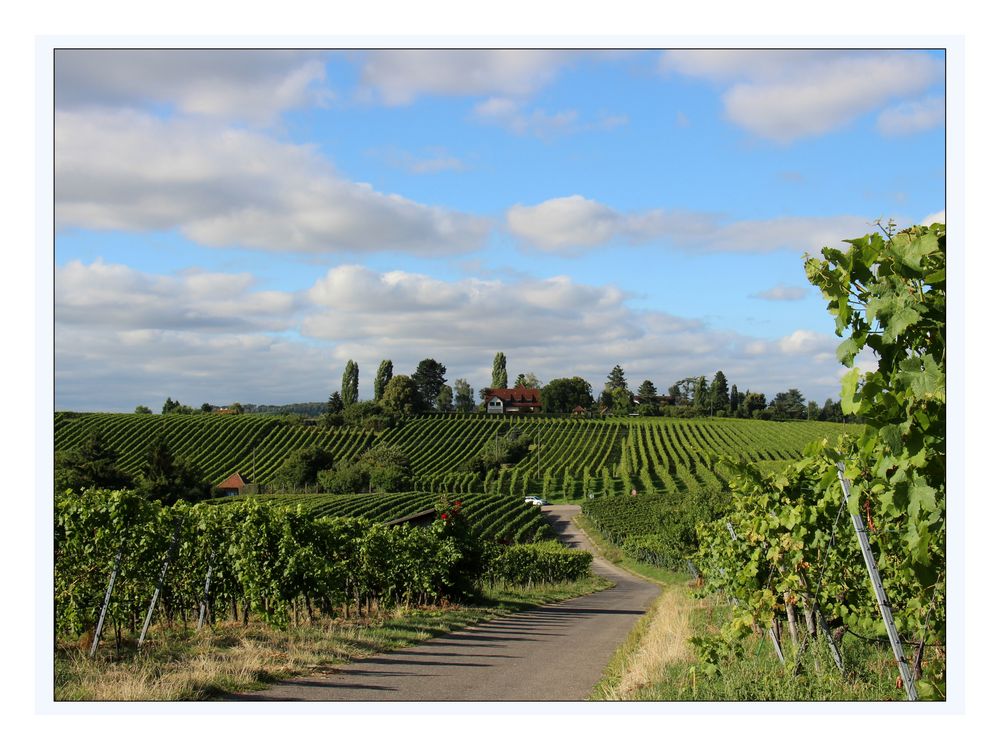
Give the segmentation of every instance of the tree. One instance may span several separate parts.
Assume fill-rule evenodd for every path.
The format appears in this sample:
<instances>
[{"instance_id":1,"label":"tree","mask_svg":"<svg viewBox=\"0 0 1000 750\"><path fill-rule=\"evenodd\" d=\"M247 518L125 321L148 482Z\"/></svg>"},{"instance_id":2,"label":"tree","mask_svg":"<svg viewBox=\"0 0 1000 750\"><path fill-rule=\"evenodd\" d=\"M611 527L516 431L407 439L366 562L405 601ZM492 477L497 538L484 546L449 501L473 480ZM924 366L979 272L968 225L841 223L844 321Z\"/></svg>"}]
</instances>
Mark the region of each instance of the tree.
<instances>
[{"instance_id":1,"label":"tree","mask_svg":"<svg viewBox=\"0 0 1000 750\"><path fill-rule=\"evenodd\" d=\"M725 414L728 409L729 403L729 388L727 380L722 370L716 372L711 385L710 390L708 407L711 414Z\"/></svg>"},{"instance_id":2,"label":"tree","mask_svg":"<svg viewBox=\"0 0 1000 750\"><path fill-rule=\"evenodd\" d=\"M398 492L410 490L411 485L411 471L408 457L398 446L386 445L379 445L370 449L360 456L358 460L359 465L367 471L369 479L369 491L376 492Z\"/></svg>"},{"instance_id":3,"label":"tree","mask_svg":"<svg viewBox=\"0 0 1000 750\"><path fill-rule=\"evenodd\" d=\"M806 415L806 409L804 397L797 389L792 388L788 391L778 393L771 402L770 407L776 417L780 419L805 419Z\"/></svg>"},{"instance_id":4,"label":"tree","mask_svg":"<svg viewBox=\"0 0 1000 750\"><path fill-rule=\"evenodd\" d=\"M551 381L541 389L541 398L544 410L549 413L569 413L578 405L588 409L594 402L590 383L577 376L573 377L557 379Z\"/></svg>"},{"instance_id":5,"label":"tree","mask_svg":"<svg viewBox=\"0 0 1000 750\"><path fill-rule=\"evenodd\" d=\"M211 493L210 484L203 479L202 472L187 459L175 457L164 435L159 435L149 445L146 452L146 466L139 484L139 491L152 501L171 506L179 500L193 502L207 498Z\"/></svg>"},{"instance_id":6,"label":"tree","mask_svg":"<svg viewBox=\"0 0 1000 750\"><path fill-rule=\"evenodd\" d=\"M618 416L627 416L632 411L632 395L627 389L619 387L609 391L604 391L610 395L611 403L611 408L614 414Z\"/></svg>"},{"instance_id":7,"label":"tree","mask_svg":"<svg viewBox=\"0 0 1000 750\"><path fill-rule=\"evenodd\" d=\"M295 450L290 454L276 472L271 484L300 488L317 484L318 472L331 467L333 462L332 454L321 448L314 446Z\"/></svg>"},{"instance_id":8,"label":"tree","mask_svg":"<svg viewBox=\"0 0 1000 750\"><path fill-rule=\"evenodd\" d=\"M416 370L412 376L412 380L417 390L419 398L419 411L427 411L433 409L436 399L446 381L445 375L446 367L433 359L424 359L418 365Z\"/></svg>"},{"instance_id":9,"label":"tree","mask_svg":"<svg viewBox=\"0 0 1000 750\"><path fill-rule=\"evenodd\" d=\"M241 403L235 402L228 407L232 413L237 414L244 414L244 409Z\"/></svg>"},{"instance_id":10,"label":"tree","mask_svg":"<svg viewBox=\"0 0 1000 750\"><path fill-rule=\"evenodd\" d=\"M340 414L344 408L344 403L339 391L334 391L328 399L326 409L326 414Z\"/></svg>"},{"instance_id":11,"label":"tree","mask_svg":"<svg viewBox=\"0 0 1000 750\"><path fill-rule=\"evenodd\" d=\"M742 398L737 386L734 383L731 387L729 399L729 413L735 417L738 413Z\"/></svg>"},{"instance_id":12,"label":"tree","mask_svg":"<svg viewBox=\"0 0 1000 750\"><path fill-rule=\"evenodd\" d=\"M214 408L211 404L205 402L200 406L200 411L204 413L211 413Z\"/></svg>"},{"instance_id":13,"label":"tree","mask_svg":"<svg viewBox=\"0 0 1000 750\"><path fill-rule=\"evenodd\" d=\"M657 395L657 390L654 384L648 378L642 382L637 392L637 395L640 400L645 403L654 401Z\"/></svg>"},{"instance_id":14,"label":"tree","mask_svg":"<svg viewBox=\"0 0 1000 750\"><path fill-rule=\"evenodd\" d=\"M379 401L382 397L385 387L391 379L393 375L393 364L391 360L386 359L381 362L377 371L374 383L374 400Z\"/></svg>"},{"instance_id":15,"label":"tree","mask_svg":"<svg viewBox=\"0 0 1000 750\"><path fill-rule=\"evenodd\" d=\"M471 413L475 408L475 399L472 387L465 379L456 379L455 384L455 405L456 411L463 413Z\"/></svg>"},{"instance_id":16,"label":"tree","mask_svg":"<svg viewBox=\"0 0 1000 750\"><path fill-rule=\"evenodd\" d=\"M761 393L748 392L744 396L740 407L742 416L749 418L753 418L755 414L760 412L767 408L767 404L766 397Z\"/></svg>"},{"instance_id":17,"label":"tree","mask_svg":"<svg viewBox=\"0 0 1000 750\"><path fill-rule=\"evenodd\" d=\"M496 389L501 388L506 389L508 386L507 364L504 352L497 352L494 358L492 372L492 381L491 388Z\"/></svg>"},{"instance_id":18,"label":"tree","mask_svg":"<svg viewBox=\"0 0 1000 750\"><path fill-rule=\"evenodd\" d=\"M443 385L440 390L436 399L435 407L438 412L451 412L453 409L453 391L451 386Z\"/></svg>"},{"instance_id":19,"label":"tree","mask_svg":"<svg viewBox=\"0 0 1000 750\"><path fill-rule=\"evenodd\" d=\"M133 486L132 478L118 467L118 455L99 432L91 432L79 447L69 451L58 452L55 457L55 488L58 493L68 489L80 490L91 487L106 489L127 489Z\"/></svg>"},{"instance_id":20,"label":"tree","mask_svg":"<svg viewBox=\"0 0 1000 750\"><path fill-rule=\"evenodd\" d=\"M357 363L352 360L348 360L342 378L342 382L341 397L345 406L348 406L358 401L358 383L359 371Z\"/></svg>"},{"instance_id":21,"label":"tree","mask_svg":"<svg viewBox=\"0 0 1000 750\"><path fill-rule=\"evenodd\" d=\"M163 408L162 406L161 414L166 414L176 412L181 405L178 401L174 401L171 397L168 396L164 403Z\"/></svg>"},{"instance_id":22,"label":"tree","mask_svg":"<svg viewBox=\"0 0 1000 750\"><path fill-rule=\"evenodd\" d=\"M152 414L152 410L148 407L144 405L138 405L135 409L135 414Z\"/></svg>"},{"instance_id":23,"label":"tree","mask_svg":"<svg viewBox=\"0 0 1000 750\"><path fill-rule=\"evenodd\" d=\"M843 418L843 414L840 408L840 404L839 400L835 405L831 398L827 398L824 403L824 404L820 411L819 419L823 421L841 421Z\"/></svg>"},{"instance_id":24,"label":"tree","mask_svg":"<svg viewBox=\"0 0 1000 750\"><path fill-rule=\"evenodd\" d=\"M617 363L608 376L605 386L605 390L612 392L616 389L628 390L628 385L622 367Z\"/></svg>"},{"instance_id":25,"label":"tree","mask_svg":"<svg viewBox=\"0 0 1000 750\"><path fill-rule=\"evenodd\" d=\"M397 375L392 377L384 390L381 404L388 413L400 416L412 414L418 411L420 407L420 395L413 380L407 375Z\"/></svg>"},{"instance_id":26,"label":"tree","mask_svg":"<svg viewBox=\"0 0 1000 750\"><path fill-rule=\"evenodd\" d=\"M816 401L810 401L807 403L806 410L806 418L809 420L817 420L819 416L820 409Z\"/></svg>"},{"instance_id":27,"label":"tree","mask_svg":"<svg viewBox=\"0 0 1000 750\"><path fill-rule=\"evenodd\" d=\"M710 407L710 398L708 388L707 380L705 376L701 376L694 380L692 399L692 405L699 414L707 413Z\"/></svg>"},{"instance_id":28,"label":"tree","mask_svg":"<svg viewBox=\"0 0 1000 750\"><path fill-rule=\"evenodd\" d=\"M694 399L694 395L698 382L704 378L692 377L688 377L678 381L668 389L668 393L675 398L677 405L693 405Z\"/></svg>"},{"instance_id":29,"label":"tree","mask_svg":"<svg viewBox=\"0 0 1000 750\"><path fill-rule=\"evenodd\" d=\"M525 388L536 389L541 387L541 383L535 374L530 372L526 374L522 373L518 375L514 385L515 388Z\"/></svg>"}]
</instances>

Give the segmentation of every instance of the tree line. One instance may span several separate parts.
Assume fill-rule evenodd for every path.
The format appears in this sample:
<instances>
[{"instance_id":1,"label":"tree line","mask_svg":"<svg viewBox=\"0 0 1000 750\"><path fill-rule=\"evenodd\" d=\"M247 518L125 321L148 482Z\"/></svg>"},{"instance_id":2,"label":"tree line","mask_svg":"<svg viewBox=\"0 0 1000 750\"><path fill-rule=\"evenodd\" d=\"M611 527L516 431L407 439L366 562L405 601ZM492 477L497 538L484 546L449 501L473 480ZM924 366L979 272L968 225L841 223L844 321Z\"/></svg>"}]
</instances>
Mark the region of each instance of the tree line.
<instances>
[{"instance_id":1,"label":"tree line","mask_svg":"<svg viewBox=\"0 0 1000 750\"><path fill-rule=\"evenodd\" d=\"M609 372L602 392L595 398L591 384L579 376L554 379L544 386L534 373L518 373L512 387L539 389L543 411L551 414L570 413L579 408L594 414L689 417L720 416L774 420L853 421L843 414L839 400L827 399L821 407L816 401L807 401L799 389L793 388L778 393L769 401L763 393L750 390L741 391L736 384L730 385L723 371L717 371L711 382L703 375L682 378L660 393L653 381L646 379L633 392L619 363ZM478 404L472 386L464 379L456 379L454 387L447 385L446 366L433 359L423 359L411 375L394 374L392 360L381 361L374 382L374 399L369 402L358 401L358 364L349 359L344 371L340 390L331 394L327 402L326 419L329 424L358 424L376 428L378 423L420 413L484 412L492 390L509 388L506 355L497 351L493 362L491 386L480 389Z\"/></svg>"},{"instance_id":2,"label":"tree line","mask_svg":"<svg viewBox=\"0 0 1000 750\"><path fill-rule=\"evenodd\" d=\"M778 393L769 401L763 393L730 385L723 371L717 371L711 381L704 375L686 377L676 381L663 392L648 378L634 391L630 388L623 368L617 363L608 375L602 391L595 397L590 383L579 376L557 378L544 385L534 373L518 373L512 387L539 389L543 411L550 414L571 413L579 407L592 414L688 417L717 416L774 420L856 421L855 417L844 414L839 400L827 399L821 407L816 401L807 401L799 389L793 387ZM340 389L331 393L326 401L280 407L260 407L235 403L225 407L204 403L199 410L206 413L224 410L230 413L295 411L294 406L302 406L301 413L322 417L327 426L356 425L371 429L385 428L408 416L424 413L464 413L485 412L491 390L509 388L506 355L497 351L493 361L491 384L476 393L467 380L460 378L449 386L445 365L431 358L421 360L412 374L395 374L391 359L381 360L373 382L374 398L370 401L359 400L359 365L349 359L343 371ZM191 414L200 411L167 397L161 414ZM148 407L138 405L136 413L152 413Z\"/></svg>"}]
</instances>

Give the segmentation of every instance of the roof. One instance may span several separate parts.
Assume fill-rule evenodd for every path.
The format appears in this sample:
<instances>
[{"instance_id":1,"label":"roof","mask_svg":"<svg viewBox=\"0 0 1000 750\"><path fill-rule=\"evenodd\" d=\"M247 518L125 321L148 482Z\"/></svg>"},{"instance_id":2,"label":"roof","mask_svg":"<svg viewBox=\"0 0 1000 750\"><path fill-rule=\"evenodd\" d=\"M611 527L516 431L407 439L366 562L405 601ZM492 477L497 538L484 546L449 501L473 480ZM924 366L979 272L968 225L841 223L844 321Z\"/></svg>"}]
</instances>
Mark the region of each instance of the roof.
<instances>
[{"instance_id":1,"label":"roof","mask_svg":"<svg viewBox=\"0 0 1000 750\"><path fill-rule=\"evenodd\" d=\"M587 410L581 405L577 405L573 410L574 413L586 413Z\"/></svg>"},{"instance_id":2,"label":"roof","mask_svg":"<svg viewBox=\"0 0 1000 750\"><path fill-rule=\"evenodd\" d=\"M522 403L541 404L540 389L536 388L517 387L510 389L487 389L486 396L487 401L494 397L498 397L506 403Z\"/></svg>"},{"instance_id":3,"label":"roof","mask_svg":"<svg viewBox=\"0 0 1000 750\"><path fill-rule=\"evenodd\" d=\"M217 488L222 489L238 489L245 486L247 484L238 472L231 475L225 480L217 485Z\"/></svg>"}]
</instances>

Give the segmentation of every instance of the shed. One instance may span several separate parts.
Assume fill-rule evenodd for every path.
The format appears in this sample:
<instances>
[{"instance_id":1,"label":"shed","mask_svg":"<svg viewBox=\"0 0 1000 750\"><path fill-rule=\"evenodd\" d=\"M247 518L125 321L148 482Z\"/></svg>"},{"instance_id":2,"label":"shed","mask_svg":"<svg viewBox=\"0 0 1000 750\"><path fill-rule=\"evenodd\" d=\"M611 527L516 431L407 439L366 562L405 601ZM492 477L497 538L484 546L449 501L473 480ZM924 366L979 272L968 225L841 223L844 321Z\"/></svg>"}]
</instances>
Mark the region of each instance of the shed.
<instances>
[{"instance_id":1,"label":"shed","mask_svg":"<svg viewBox=\"0 0 1000 750\"><path fill-rule=\"evenodd\" d=\"M215 486L220 490L224 496L232 496L241 494L248 485L239 473L235 472L222 482Z\"/></svg>"}]
</instances>

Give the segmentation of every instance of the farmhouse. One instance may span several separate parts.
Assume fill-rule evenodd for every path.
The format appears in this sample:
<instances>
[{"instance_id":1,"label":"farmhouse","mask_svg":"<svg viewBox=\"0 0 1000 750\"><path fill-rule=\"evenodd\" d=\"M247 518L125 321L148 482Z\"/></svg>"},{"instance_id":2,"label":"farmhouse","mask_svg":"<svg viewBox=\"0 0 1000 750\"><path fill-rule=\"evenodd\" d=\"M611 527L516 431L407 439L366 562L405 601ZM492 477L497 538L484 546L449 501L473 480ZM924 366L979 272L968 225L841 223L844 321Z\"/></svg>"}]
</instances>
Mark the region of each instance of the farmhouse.
<instances>
[{"instance_id":1,"label":"farmhouse","mask_svg":"<svg viewBox=\"0 0 1000 750\"><path fill-rule=\"evenodd\" d=\"M523 413L542 412L540 389L534 388L517 387L510 389L487 389L486 396L487 413L492 414Z\"/></svg>"}]
</instances>

